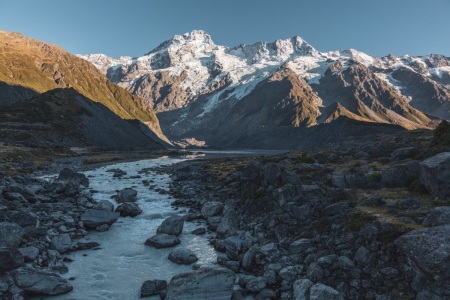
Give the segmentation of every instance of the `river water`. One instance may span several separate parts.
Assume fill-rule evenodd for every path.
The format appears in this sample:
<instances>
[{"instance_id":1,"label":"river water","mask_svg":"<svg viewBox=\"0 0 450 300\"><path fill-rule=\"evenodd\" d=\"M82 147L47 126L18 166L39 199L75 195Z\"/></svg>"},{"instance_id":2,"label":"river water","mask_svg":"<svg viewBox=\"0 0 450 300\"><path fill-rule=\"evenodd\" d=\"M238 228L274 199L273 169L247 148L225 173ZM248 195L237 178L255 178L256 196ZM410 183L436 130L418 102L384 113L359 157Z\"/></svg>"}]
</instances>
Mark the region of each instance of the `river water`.
<instances>
[{"instance_id":1,"label":"river water","mask_svg":"<svg viewBox=\"0 0 450 300\"><path fill-rule=\"evenodd\" d=\"M90 241L100 243L102 249L96 250L76 251L67 256L75 261L68 263L69 272L62 276L69 279L74 288L73 292L50 299L139 299L141 286L144 281L155 279L164 279L168 281L176 274L192 270L192 266L179 265L171 262L168 258L169 252L176 248L156 249L144 244L146 239L156 234L156 229L166 217L177 213L181 214L187 210L182 209L176 210L169 204L174 200L168 195L162 195L150 189L142 184L142 180L154 180L149 184L165 190L169 189L170 179L169 175L152 173L144 174L138 174L142 169L172 164L181 161L180 159L162 158L133 162L120 163L85 172L90 180L90 187L98 192L93 194L94 200L109 200L117 206L116 202L110 198L119 190L128 187L132 187L138 191L138 198L137 203L144 213L134 218L121 218L106 232L100 232L92 231L81 241L86 242ZM206 227L205 222L186 222L180 238L181 244L175 247L186 247L193 251L199 259L198 264L212 264L216 262L216 255L208 240L209 234L198 236L189 233L197 227ZM113 173L105 171L114 168L120 168L128 173L121 179L112 178ZM139 175L143 177L135 180L129 177Z\"/></svg>"}]
</instances>

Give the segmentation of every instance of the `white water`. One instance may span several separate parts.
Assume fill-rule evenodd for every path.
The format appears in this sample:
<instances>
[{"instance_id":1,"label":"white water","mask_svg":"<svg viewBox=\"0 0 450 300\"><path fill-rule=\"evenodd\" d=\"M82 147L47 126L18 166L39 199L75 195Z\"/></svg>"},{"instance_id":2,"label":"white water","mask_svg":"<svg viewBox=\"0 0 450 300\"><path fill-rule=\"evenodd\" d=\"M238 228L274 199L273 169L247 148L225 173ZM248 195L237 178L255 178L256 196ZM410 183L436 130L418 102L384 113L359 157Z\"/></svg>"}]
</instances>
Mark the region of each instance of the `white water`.
<instances>
[{"instance_id":1,"label":"white water","mask_svg":"<svg viewBox=\"0 0 450 300\"><path fill-rule=\"evenodd\" d=\"M162 175L152 172L147 175L137 173L142 169L152 167L171 164L182 161L178 159L163 158L159 159L147 160L115 164L84 173L90 177L90 187L99 192L92 195L97 200L108 200L118 205L111 197L118 190L128 187L132 187L138 191L138 198L137 203L144 212L135 218L121 218L106 232L91 231L86 238L80 241L89 241L101 243L101 250L76 251L67 256L75 261L68 263L69 272L63 276L68 279L72 277L76 279L70 281L74 288L72 292L49 299L75 299L79 300L96 299L139 299L141 286L144 281L155 279L164 279L168 281L174 275L191 270L191 266L178 265L168 260L168 253L177 247L185 247L191 249L199 259L198 264L211 264L216 262L216 254L208 242L208 235L198 236L190 234L193 229L207 225L193 222L186 222L180 238L181 244L173 248L157 249L144 245L146 239L156 234L156 229L167 216L177 213L184 213L183 208L177 211L169 204L174 200L167 195L162 195L142 185L142 180L155 180L150 185L156 184L158 188L168 190L170 179L168 175ZM105 171L113 168L120 168L128 173L123 179L116 179L112 177L113 173ZM130 179L134 175L141 175L140 179Z\"/></svg>"}]
</instances>

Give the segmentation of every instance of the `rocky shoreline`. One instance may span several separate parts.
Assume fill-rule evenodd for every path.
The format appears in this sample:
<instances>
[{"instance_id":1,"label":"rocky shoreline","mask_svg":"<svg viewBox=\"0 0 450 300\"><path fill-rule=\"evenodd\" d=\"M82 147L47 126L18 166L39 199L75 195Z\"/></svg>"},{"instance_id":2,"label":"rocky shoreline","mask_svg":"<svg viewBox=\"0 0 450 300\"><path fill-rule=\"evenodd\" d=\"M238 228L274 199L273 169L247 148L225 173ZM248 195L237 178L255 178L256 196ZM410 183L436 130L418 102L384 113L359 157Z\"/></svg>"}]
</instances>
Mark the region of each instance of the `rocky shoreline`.
<instances>
[{"instance_id":1,"label":"rocky shoreline","mask_svg":"<svg viewBox=\"0 0 450 300\"><path fill-rule=\"evenodd\" d=\"M172 204L192 207L191 215L200 214L208 223L209 230L216 232L216 238L211 241L219 253L217 263L236 274L239 288L229 292L233 299L243 299L248 296L260 299L447 299L450 295L450 200L450 152L435 153L449 148L430 151L430 141L412 142L408 139L380 145L372 142L359 149L349 148L331 149L257 158L186 161L164 170L172 175L171 193L177 200Z\"/></svg>"}]
</instances>

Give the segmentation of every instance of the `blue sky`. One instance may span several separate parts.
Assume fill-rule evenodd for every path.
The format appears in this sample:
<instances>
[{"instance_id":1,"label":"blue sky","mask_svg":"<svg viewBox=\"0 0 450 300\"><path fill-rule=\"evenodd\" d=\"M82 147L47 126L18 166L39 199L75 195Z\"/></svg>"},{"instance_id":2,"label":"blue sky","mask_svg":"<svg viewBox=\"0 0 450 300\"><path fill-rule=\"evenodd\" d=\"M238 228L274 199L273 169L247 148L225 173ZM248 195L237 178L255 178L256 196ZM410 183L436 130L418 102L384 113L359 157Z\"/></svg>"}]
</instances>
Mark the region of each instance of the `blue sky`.
<instances>
[{"instance_id":1,"label":"blue sky","mask_svg":"<svg viewBox=\"0 0 450 300\"><path fill-rule=\"evenodd\" d=\"M299 35L320 51L339 50L352 48L377 56L383 56L390 53L397 55L423 55L433 53L439 53L450 57L450 0L271 0L208 0L78 0L74 1L54 0L0 0L0 29L20 32L27 36L58 45L73 53L103 53L115 57L123 55L137 56L142 55L176 34L181 34L196 29L202 29L210 33L216 44L235 46L242 43L249 44L259 41L270 41Z\"/></svg>"}]
</instances>

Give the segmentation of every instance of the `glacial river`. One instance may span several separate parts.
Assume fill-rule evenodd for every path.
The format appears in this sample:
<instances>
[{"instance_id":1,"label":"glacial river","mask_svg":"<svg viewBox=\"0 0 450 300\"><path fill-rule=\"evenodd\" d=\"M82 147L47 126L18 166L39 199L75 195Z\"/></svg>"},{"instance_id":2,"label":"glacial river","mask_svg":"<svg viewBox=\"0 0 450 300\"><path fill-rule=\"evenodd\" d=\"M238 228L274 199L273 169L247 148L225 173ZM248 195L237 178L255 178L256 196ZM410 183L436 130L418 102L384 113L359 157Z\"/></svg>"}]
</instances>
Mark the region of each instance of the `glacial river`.
<instances>
[{"instance_id":1,"label":"glacial river","mask_svg":"<svg viewBox=\"0 0 450 300\"><path fill-rule=\"evenodd\" d=\"M134 218L122 217L106 232L90 231L87 237L80 241L86 242L90 241L100 243L102 249L96 250L76 251L67 256L74 260L67 264L70 271L62 276L69 279L74 288L70 293L48 299L75 299L79 300L96 299L140 299L140 287L145 280L164 279L168 281L176 274L192 270L192 266L179 265L171 262L168 258L169 252L176 248L156 249L144 244L146 239L156 234L156 229L166 217L175 214L181 214L187 211L186 209L175 210L170 204L173 200L168 194L162 195L147 187L142 184L142 180L150 180L150 184L165 190L169 190L170 176L153 172L147 174L138 174L141 169L171 164L181 161L180 159L162 158L133 162L120 163L85 172L90 180L90 188L99 192L92 194L95 200L109 200L117 206L116 202L110 198L119 190L128 187L132 187L138 191L138 198L137 203L144 213ZM184 230L180 237L181 244L175 247L186 247L193 251L199 259L197 263L202 264L212 264L216 262L216 254L208 241L209 234L199 236L189 233L197 227L207 227L205 222L185 222ZM113 178L113 173L105 171L118 167L128 173L121 179ZM129 177L139 175L143 178L133 179Z\"/></svg>"}]
</instances>

